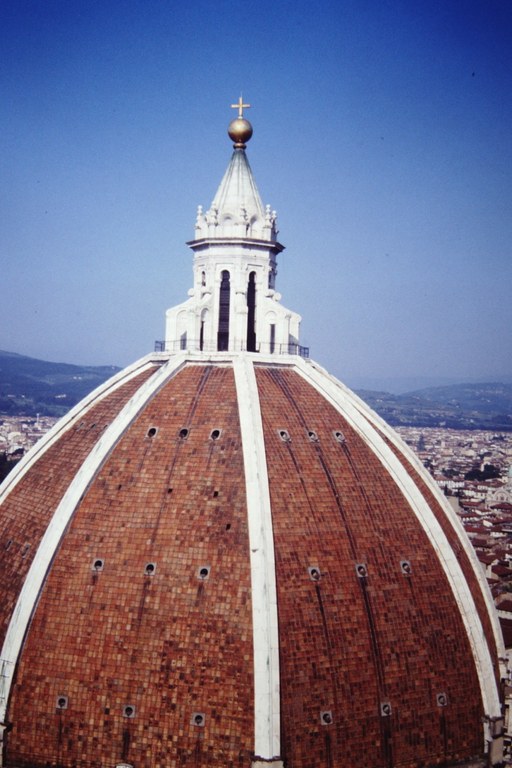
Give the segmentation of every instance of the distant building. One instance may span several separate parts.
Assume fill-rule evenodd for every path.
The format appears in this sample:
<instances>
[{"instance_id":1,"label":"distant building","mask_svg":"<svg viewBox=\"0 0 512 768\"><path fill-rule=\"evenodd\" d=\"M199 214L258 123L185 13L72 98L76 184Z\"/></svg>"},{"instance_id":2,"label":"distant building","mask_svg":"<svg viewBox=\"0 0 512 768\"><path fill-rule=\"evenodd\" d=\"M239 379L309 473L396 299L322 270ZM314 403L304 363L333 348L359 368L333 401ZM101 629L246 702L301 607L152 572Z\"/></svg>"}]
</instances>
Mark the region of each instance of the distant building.
<instances>
[{"instance_id":1,"label":"distant building","mask_svg":"<svg viewBox=\"0 0 512 768\"><path fill-rule=\"evenodd\" d=\"M492 490L487 494L486 501L487 506L492 507L496 507L505 504L512 506L512 467L509 467L507 475L507 482L502 486Z\"/></svg>"}]
</instances>

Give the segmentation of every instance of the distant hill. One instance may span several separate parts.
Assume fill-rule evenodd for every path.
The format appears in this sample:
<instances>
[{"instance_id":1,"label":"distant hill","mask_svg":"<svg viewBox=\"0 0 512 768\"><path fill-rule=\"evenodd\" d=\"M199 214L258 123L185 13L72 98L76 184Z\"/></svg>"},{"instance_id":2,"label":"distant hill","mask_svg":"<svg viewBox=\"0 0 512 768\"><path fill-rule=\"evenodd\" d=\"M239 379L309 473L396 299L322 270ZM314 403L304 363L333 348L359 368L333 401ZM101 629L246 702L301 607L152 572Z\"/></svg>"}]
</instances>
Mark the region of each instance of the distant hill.
<instances>
[{"instance_id":1,"label":"distant hill","mask_svg":"<svg viewBox=\"0 0 512 768\"><path fill-rule=\"evenodd\" d=\"M490 383L480 384L460 384L426 388L399 395L365 390L358 391L359 396L367 403L392 426L406 426L441 427L459 429L484 429L500 431L512 431L512 384Z\"/></svg>"},{"instance_id":2,"label":"distant hill","mask_svg":"<svg viewBox=\"0 0 512 768\"><path fill-rule=\"evenodd\" d=\"M405 426L442 427L460 429L486 429L500 431L512 431L512 384L489 383L485 384L460 384L425 388L398 395L370 390L357 390L357 394L392 426ZM59 416L63 415L93 389L120 370L114 366L82 366L44 361L0 350L0 414L34 416L38 413L42 415Z\"/></svg>"},{"instance_id":3,"label":"distant hill","mask_svg":"<svg viewBox=\"0 0 512 768\"><path fill-rule=\"evenodd\" d=\"M93 389L120 370L114 366L81 366L62 363L48 362L0 350L0 413L6 415L36 415L59 416L63 415Z\"/></svg>"}]
</instances>

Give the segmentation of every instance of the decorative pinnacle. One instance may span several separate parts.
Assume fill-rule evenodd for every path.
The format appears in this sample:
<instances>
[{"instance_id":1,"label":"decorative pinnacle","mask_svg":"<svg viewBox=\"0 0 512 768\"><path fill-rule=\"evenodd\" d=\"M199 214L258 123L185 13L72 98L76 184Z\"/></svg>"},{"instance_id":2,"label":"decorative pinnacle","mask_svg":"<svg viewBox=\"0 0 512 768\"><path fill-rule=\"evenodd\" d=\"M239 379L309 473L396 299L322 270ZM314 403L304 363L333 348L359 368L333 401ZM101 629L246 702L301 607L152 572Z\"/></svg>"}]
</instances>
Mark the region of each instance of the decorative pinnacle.
<instances>
[{"instance_id":1,"label":"decorative pinnacle","mask_svg":"<svg viewBox=\"0 0 512 768\"><path fill-rule=\"evenodd\" d=\"M245 108L249 108L252 106L249 104L244 104L243 101L242 95L240 95L239 99L237 104L233 104L232 103L231 108L238 109L238 118L243 118L243 109Z\"/></svg>"}]
</instances>

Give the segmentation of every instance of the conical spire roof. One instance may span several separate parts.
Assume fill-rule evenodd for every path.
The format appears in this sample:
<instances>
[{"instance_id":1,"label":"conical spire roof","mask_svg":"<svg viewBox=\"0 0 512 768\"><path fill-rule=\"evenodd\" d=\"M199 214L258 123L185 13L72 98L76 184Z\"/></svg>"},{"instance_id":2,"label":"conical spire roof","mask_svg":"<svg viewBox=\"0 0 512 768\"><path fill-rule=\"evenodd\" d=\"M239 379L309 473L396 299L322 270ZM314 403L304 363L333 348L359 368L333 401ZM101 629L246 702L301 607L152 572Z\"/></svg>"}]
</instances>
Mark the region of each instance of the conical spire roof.
<instances>
[{"instance_id":1,"label":"conical spire roof","mask_svg":"<svg viewBox=\"0 0 512 768\"><path fill-rule=\"evenodd\" d=\"M269 205L263 205L245 150L247 141L251 138L253 131L251 123L243 115L243 108L249 107L240 96L239 103L231 106L239 109L239 116L228 125L228 134L233 141L234 150L230 162L218 188L209 210L204 214L202 206L198 207L195 229L195 240L235 238L252 239L276 242L277 235L276 222L276 214Z\"/></svg>"},{"instance_id":2,"label":"conical spire roof","mask_svg":"<svg viewBox=\"0 0 512 768\"><path fill-rule=\"evenodd\" d=\"M246 154L243 149L235 149L229 164L212 203L212 208L216 208L219 218L223 219L230 215L234 220L244 211L248 221L263 220L265 213L262 201Z\"/></svg>"}]
</instances>

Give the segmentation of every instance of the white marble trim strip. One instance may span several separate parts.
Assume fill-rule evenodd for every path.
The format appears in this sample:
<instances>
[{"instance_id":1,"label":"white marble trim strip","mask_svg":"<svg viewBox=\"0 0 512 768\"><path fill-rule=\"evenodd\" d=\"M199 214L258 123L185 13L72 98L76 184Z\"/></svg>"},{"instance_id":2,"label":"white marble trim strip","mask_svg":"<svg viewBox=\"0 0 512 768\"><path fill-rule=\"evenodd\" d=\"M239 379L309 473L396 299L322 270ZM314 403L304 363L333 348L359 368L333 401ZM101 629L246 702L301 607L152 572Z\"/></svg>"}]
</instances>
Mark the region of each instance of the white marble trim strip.
<instances>
[{"instance_id":1,"label":"white marble trim strip","mask_svg":"<svg viewBox=\"0 0 512 768\"><path fill-rule=\"evenodd\" d=\"M371 448L381 463L385 466L397 483L427 535L437 554L458 605L472 650L480 685L486 717L501 717L501 707L495 681L493 663L486 643L482 625L468 585L453 551L438 521L405 468L399 460L389 449L383 439L361 414L352 401L351 393L342 391L327 376L299 359L296 363L297 371L340 412Z\"/></svg>"},{"instance_id":2,"label":"white marble trim strip","mask_svg":"<svg viewBox=\"0 0 512 768\"><path fill-rule=\"evenodd\" d=\"M248 356L240 355L233 362L240 420L243 450L247 503L250 553L254 657L254 694L255 716L254 754L259 758L269 761L280 756L280 687L277 594L272 519L265 448L257 383L252 360Z\"/></svg>"},{"instance_id":3,"label":"white marble trim strip","mask_svg":"<svg viewBox=\"0 0 512 768\"><path fill-rule=\"evenodd\" d=\"M91 482L120 438L148 401L164 384L168 379L176 374L185 364L184 354L174 357L143 384L126 404L115 419L100 437L75 476L55 511L51 521L40 543L19 595L6 635L0 658L1 671L0 682L0 732L5 720L8 699L15 668L21 652L26 631L37 602L49 568L58 548L59 544L76 508Z\"/></svg>"}]
</instances>

